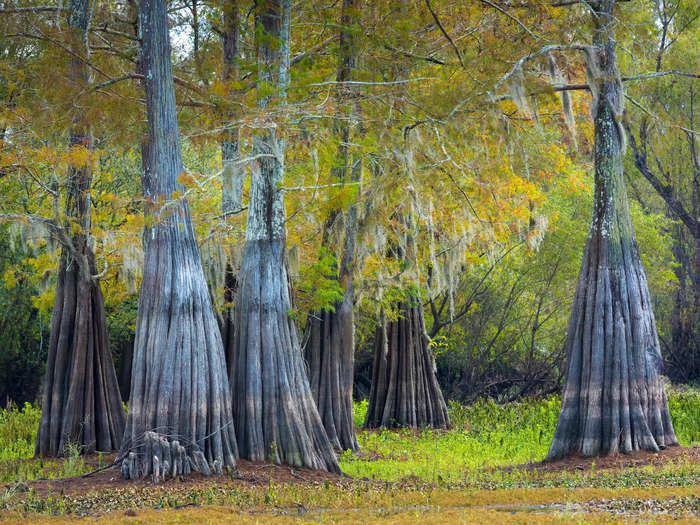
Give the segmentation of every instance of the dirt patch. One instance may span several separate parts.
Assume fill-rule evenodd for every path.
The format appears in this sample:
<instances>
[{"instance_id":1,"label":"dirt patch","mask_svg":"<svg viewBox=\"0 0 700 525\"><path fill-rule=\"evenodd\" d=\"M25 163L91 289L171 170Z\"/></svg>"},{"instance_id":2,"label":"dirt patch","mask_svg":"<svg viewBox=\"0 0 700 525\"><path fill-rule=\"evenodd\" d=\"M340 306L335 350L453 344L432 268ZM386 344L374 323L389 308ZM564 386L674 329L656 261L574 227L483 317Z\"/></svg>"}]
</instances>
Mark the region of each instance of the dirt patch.
<instances>
[{"instance_id":1,"label":"dirt patch","mask_svg":"<svg viewBox=\"0 0 700 525\"><path fill-rule=\"evenodd\" d=\"M286 483L290 482L310 484L328 483L336 483L347 477L309 469L267 463L238 460L237 469L220 476L206 477L199 472L155 483L149 478L142 480L123 480L118 466L81 476L67 478L35 480L26 484L42 496L49 494L78 495L90 492L100 492L111 489L142 488L157 486L161 488L194 488L198 486L243 484L250 485L267 485L271 482L278 483ZM86 464L97 467L98 458L90 456L85 458ZM103 456L103 464L114 460Z\"/></svg>"},{"instance_id":2,"label":"dirt patch","mask_svg":"<svg viewBox=\"0 0 700 525\"><path fill-rule=\"evenodd\" d=\"M700 463L700 446L690 447L672 446L658 452L640 451L628 454L620 454L612 456L585 457L579 454L572 455L557 461L549 462L544 461L498 468L493 470L508 472L515 470L525 470L542 472L583 471L590 470L595 465L595 470L618 470L642 467L648 465L658 467L668 464L683 462Z\"/></svg>"}]
</instances>

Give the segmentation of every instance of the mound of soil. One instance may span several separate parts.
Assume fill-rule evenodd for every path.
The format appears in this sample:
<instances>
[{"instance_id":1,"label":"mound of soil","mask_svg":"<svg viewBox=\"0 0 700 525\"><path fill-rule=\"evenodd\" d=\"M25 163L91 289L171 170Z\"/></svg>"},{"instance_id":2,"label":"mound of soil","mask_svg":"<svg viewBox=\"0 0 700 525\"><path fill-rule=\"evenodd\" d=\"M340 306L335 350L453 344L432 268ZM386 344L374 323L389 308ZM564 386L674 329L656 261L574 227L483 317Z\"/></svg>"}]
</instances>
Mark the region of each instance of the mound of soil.
<instances>
[{"instance_id":1,"label":"mound of soil","mask_svg":"<svg viewBox=\"0 0 700 525\"><path fill-rule=\"evenodd\" d=\"M498 468L506 472L521 469L542 472L556 472L582 470L590 470L594 464L596 470L610 469L617 470L640 467L648 465L659 467L669 463L675 463L687 461L693 463L700 463L700 446L691 447L671 446L657 453L648 451L639 451L628 454L620 454L613 456L586 457L577 454L552 462L539 462Z\"/></svg>"},{"instance_id":2,"label":"mound of soil","mask_svg":"<svg viewBox=\"0 0 700 525\"><path fill-rule=\"evenodd\" d=\"M221 476L206 477L199 472L155 483L149 478L141 480L122 480L118 465L106 469L76 477L52 479L40 479L27 484L39 495L44 496L50 493L55 494L75 495L90 492L133 487L140 488L155 486L166 488L174 487L183 488L187 487L208 486L213 483L220 485L231 485L243 483L250 485L267 485L271 482L282 483L291 482L309 484L315 484L327 482L336 483L342 480L343 476L309 469L261 462L252 462L240 459L237 463L237 469ZM97 456L86 457L86 464L97 467ZM103 455L103 463L113 461L113 456L109 458Z\"/></svg>"}]
</instances>

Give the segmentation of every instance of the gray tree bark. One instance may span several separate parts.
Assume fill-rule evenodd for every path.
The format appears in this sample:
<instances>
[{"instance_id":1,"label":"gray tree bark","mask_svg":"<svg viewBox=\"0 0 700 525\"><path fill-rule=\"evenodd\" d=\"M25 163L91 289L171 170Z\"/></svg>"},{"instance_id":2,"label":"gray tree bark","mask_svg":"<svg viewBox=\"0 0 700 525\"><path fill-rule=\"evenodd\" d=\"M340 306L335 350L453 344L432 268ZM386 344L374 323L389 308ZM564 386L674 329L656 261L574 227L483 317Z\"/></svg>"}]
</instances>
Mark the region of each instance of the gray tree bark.
<instances>
[{"instance_id":1,"label":"gray tree bark","mask_svg":"<svg viewBox=\"0 0 700 525\"><path fill-rule=\"evenodd\" d=\"M353 277L357 228L357 205L353 203L345 213L339 209L331 211L325 223L322 247L337 251L331 244L332 230L336 225L345 223L344 239L338 272L338 279L343 289L343 300L335 303L332 308L310 313L308 317L306 342L304 352L309 372L309 378L314 399L329 439L336 450L359 450L354 426L352 397L354 364L354 290ZM352 168L349 149L353 128L358 126L359 112L356 89L340 88L337 92L337 101L340 114L335 126L335 134L339 142L336 164L332 172L341 182L358 182L361 176L361 162L359 152L354 154ZM357 59L357 46L352 27L357 21L358 0L344 0L341 11L339 56L336 80L341 83L352 79Z\"/></svg>"},{"instance_id":2,"label":"gray tree bark","mask_svg":"<svg viewBox=\"0 0 700 525\"><path fill-rule=\"evenodd\" d=\"M435 374L434 358L429 345L429 339L425 330L423 313L420 301L416 299L415 303L402 303L398 304L399 316L396 320L386 321L383 317L376 331L374 350L374 361L369 404L364 426L368 428L386 427L439 428L450 428L450 423L446 405Z\"/></svg>"},{"instance_id":3,"label":"gray tree bark","mask_svg":"<svg viewBox=\"0 0 700 525\"><path fill-rule=\"evenodd\" d=\"M197 470L207 475L221 472L224 466L235 466L237 451L223 346L205 279L195 238L188 204L184 198L175 198L174 192L184 193L178 177L183 173L172 71L166 0L142 0L139 13L142 37L141 65L145 80L148 138L142 153L144 166L143 184L147 218L144 234L145 257L137 320L129 414L121 453L123 478L134 479L152 474L157 479Z\"/></svg>"},{"instance_id":4,"label":"gray tree bark","mask_svg":"<svg viewBox=\"0 0 700 525\"><path fill-rule=\"evenodd\" d=\"M242 194L246 170L241 163L240 144L240 129L235 122L236 112L231 110L225 115L223 138L221 143L222 159L222 214L225 218L242 209ZM225 268L224 283L224 299L225 305L219 321L227 362L227 370L231 371L234 347L234 310L233 305L237 295L239 269L241 257L240 246L231 246ZM240 24L238 0L231 0L224 5L222 44L223 73L222 81L230 82L238 79L238 68L240 37Z\"/></svg>"},{"instance_id":5,"label":"gray tree bark","mask_svg":"<svg viewBox=\"0 0 700 525\"><path fill-rule=\"evenodd\" d=\"M634 235L624 183L622 158L624 137L619 120L623 111L624 94L616 62L613 11L616 0L603 0L595 4L593 46L587 53L587 69L593 98L595 174L595 195L592 224L584 254L569 324L567 344L568 359L566 379L562 396L562 408L557 427L547 458L553 460L576 452L591 456L644 449L654 451L677 443L670 417L661 370L662 361L648 287Z\"/></svg>"},{"instance_id":6,"label":"gray tree bark","mask_svg":"<svg viewBox=\"0 0 700 525\"><path fill-rule=\"evenodd\" d=\"M91 201L90 192L92 174L90 165L70 166L66 188L66 231L70 232L68 244L62 247L52 319L46 371L43 383L42 410L36 444L36 454L40 456L62 456L68 444L78 445L81 453L89 453L95 450L108 451L119 449L124 428L124 415L116 377L108 342L103 298L100 288L89 234ZM86 63L78 57L87 56L86 37L90 21L89 0L70 0L68 23L71 51L73 55L69 67L71 79L79 86L89 86L89 76ZM92 138L89 124L80 113L73 115L69 147L82 147L92 150Z\"/></svg>"},{"instance_id":7,"label":"gray tree bark","mask_svg":"<svg viewBox=\"0 0 700 525\"><path fill-rule=\"evenodd\" d=\"M234 417L241 456L251 460L267 460L339 473L338 463L321 421L313 399L305 369L295 324L289 314L291 307L287 270L284 262L285 239L285 211L280 185L284 171L284 142L279 122L271 116L270 103L275 99L284 105L289 75L290 0L260 0L255 23L258 27L258 88L276 90L276 96L270 95L259 98L259 108L268 111L262 129L254 139L254 155L258 158L252 173L245 246L241 266L239 296L236 307L233 365L231 371L231 385L234 402Z\"/></svg>"}]
</instances>

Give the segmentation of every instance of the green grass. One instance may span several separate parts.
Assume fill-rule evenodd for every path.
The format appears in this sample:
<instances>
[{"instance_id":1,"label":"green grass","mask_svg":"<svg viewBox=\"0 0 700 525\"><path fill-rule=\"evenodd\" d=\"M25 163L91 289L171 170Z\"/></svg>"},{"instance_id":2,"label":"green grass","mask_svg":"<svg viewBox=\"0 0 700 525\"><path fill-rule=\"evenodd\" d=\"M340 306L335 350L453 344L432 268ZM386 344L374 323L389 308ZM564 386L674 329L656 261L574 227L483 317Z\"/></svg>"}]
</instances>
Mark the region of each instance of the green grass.
<instances>
[{"instance_id":1,"label":"green grass","mask_svg":"<svg viewBox=\"0 0 700 525\"><path fill-rule=\"evenodd\" d=\"M434 523L458 521L464 516L439 514L453 507L474 506L472 519L492 523L511 523L516 512L525 521L531 522L533 504L557 503L550 509L536 509L545 524L553 522L546 517L559 516L562 503L595 501L605 509L632 508L640 500L646 510L652 498L658 498L657 506L673 509L677 518L687 512L698 513L695 489L700 483L700 464L684 459L665 465L606 470L597 469L595 464L583 470L545 472L537 470L489 468L540 460L545 456L561 407L557 396L502 405L485 399L467 407L451 402L449 408L453 429L445 432L427 430L357 431L362 452L342 454L341 469L357 479L311 485L273 482L258 486L215 481L208 485L171 484L167 486L119 487L73 494L55 493L41 495L22 481L35 479L74 476L89 470L75 446L66 459L48 461L32 458L40 410L29 405L0 412L0 482L11 482L0 494L0 518L23 523L41 516L64 516L67 520L82 515L102 514L108 522L123 522L123 510L138 511L138 522L159 522L169 515L179 524L185 508L202 509L196 520L218 522L215 508L220 505L227 519L234 508L251 518L251 523L290 513L288 523L297 522L297 513L317 510L314 521L351 523L377 512L388 517L387 523L414 523L417 509L422 509L421 521L432 516ZM668 396L676 431L683 446L700 443L700 390L673 389ZM360 426L367 410L367 401L355 404L355 423ZM494 511L498 505L507 505L501 516L481 514ZM392 513L412 512L405 520ZM601 517L599 523L610 523L611 514ZM595 522L590 512L585 522Z\"/></svg>"},{"instance_id":2,"label":"green grass","mask_svg":"<svg viewBox=\"0 0 700 525\"><path fill-rule=\"evenodd\" d=\"M398 430L358 431L358 438L362 452L358 455L347 452L341 458L341 469L351 476L390 481L405 478L415 478L431 482L454 482L463 483L479 469L539 461L545 457L554 432L560 409L559 396L551 396L543 399L529 399L519 402L500 405L491 400L480 400L467 407L451 401L449 408L453 429L447 432L427 429L417 432L407 429ZM676 432L681 444L687 446L700 444L700 391L687 388L681 389L669 389L669 404ZM361 424L367 409L366 401L355 404L355 422Z\"/></svg>"},{"instance_id":3,"label":"green grass","mask_svg":"<svg viewBox=\"0 0 700 525\"><path fill-rule=\"evenodd\" d=\"M20 409L12 405L7 409L0 409L0 462L8 460L24 459L32 457L34 453L34 445L36 438L39 420L41 414L40 409L27 403Z\"/></svg>"},{"instance_id":4,"label":"green grass","mask_svg":"<svg viewBox=\"0 0 700 525\"><path fill-rule=\"evenodd\" d=\"M88 470L79 452L78 446L69 444L66 448L64 460L33 459L38 426L41 413L40 409L27 403L21 409L13 406L0 410L0 482L12 482L32 480L39 478L48 478L67 477L79 475Z\"/></svg>"}]
</instances>

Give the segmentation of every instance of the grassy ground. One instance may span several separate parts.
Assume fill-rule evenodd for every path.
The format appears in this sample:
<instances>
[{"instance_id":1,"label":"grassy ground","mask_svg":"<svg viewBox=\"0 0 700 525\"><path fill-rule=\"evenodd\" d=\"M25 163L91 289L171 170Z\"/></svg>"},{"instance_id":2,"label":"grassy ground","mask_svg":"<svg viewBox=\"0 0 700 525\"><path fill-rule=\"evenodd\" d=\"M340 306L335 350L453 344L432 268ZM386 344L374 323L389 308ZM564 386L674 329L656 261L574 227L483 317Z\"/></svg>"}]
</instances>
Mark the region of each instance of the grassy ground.
<instances>
[{"instance_id":1,"label":"grassy ground","mask_svg":"<svg viewBox=\"0 0 700 525\"><path fill-rule=\"evenodd\" d=\"M310 479L290 471L297 479L261 478L254 482L222 479L190 483L174 481L162 486L124 484L66 491L30 480L76 476L108 462L108 458L94 456L85 461L74 447L63 460L47 461L32 459L39 411L30 405L0 412L0 482L8 484L0 490L0 522L48 521L57 524L80 515L85 522L153 523L218 523L235 511L237 523L353 523L361 520L370 523L448 522L529 523L606 523L632 520L657 523L672 519L697 523L700 518L700 453L682 454L646 464L611 465L605 461L565 465L557 470L507 466L539 461L546 453L560 408L557 396L503 405L484 400L467 407L451 403L450 412L454 428L449 431L358 431L361 453L341 455L341 467L350 478ZM683 446L700 446L700 390L676 389L669 394L672 417L679 438ZM356 423L361 424L367 404L356 404Z\"/></svg>"}]
</instances>

